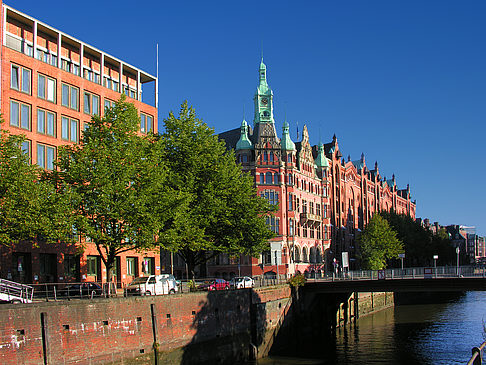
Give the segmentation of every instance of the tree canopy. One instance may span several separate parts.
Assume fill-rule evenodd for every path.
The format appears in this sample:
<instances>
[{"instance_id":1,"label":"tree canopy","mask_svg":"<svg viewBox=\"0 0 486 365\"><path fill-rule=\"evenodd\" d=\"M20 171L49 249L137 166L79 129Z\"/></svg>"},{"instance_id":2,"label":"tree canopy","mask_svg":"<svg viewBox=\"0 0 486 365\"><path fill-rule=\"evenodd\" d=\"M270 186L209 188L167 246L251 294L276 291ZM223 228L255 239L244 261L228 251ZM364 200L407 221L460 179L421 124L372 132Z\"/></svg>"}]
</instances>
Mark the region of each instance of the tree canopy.
<instances>
[{"instance_id":1,"label":"tree canopy","mask_svg":"<svg viewBox=\"0 0 486 365\"><path fill-rule=\"evenodd\" d=\"M60 147L57 164L60 169L52 173L53 180L66 191L71 191L71 207L75 220L74 225L77 231L93 241L107 269L107 280L111 280L111 272L117 255L128 250L144 250L157 248L156 239L164 222L164 217L173 214L172 205L177 195L170 192L166 183L167 171L162 152L153 135L141 136L138 133L140 122L136 108L122 97L112 108L106 109L104 117L94 116L91 123L84 132L80 144Z\"/></svg>"},{"instance_id":2,"label":"tree canopy","mask_svg":"<svg viewBox=\"0 0 486 365\"><path fill-rule=\"evenodd\" d=\"M434 255L439 255L439 264L454 264L456 256L454 247L451 245L449 237L447 233L444 229L440 229L435 235L429 230L425 228L418 222L407 215L398 214L394 212L388 212L384 211L379 214L385 218L397 233L397 237L404 243L405 255L405 261L407 266L424 266L432 264Z\"/></svg>"},{"instance_id":3,"label":"tree canopy","mask_svg":"<svg viewBox=\"0 0 486 365\"><path fill-rule=\"evenodd\" d=\"M265 218L272 210L272 206L264 199L257 195L252 176L242 172L241 167L237 164L233 153L227 150L223 142L218 139L213 130L196 117L194 109L189 107L186 101L181 107L178 118L171 112L164 122L165 131L158 140L163 144L170 174L169 183L172 189L180 192L183 203L179 212L167 220L160 241L173 252L177 252L184 259L192 273L196 265L203 263L219 253L227 253L233 255L245 254L255 256L268 248L268 241L273 235L265 223Z\"/></svg>"},{"instance_id":4,"label":"tree canopy","mask_svg":"<svg viewBox=\"0 0 486 365\"><path fill-rule=\"evenodd\" d=\"M387 220L378 214L374 214L362 232L360 239L361 263L363 269L377 270L386 268L387 264L387 260L394 258L398 258L398 254L403 253L403 243L397 238L397 234L390 226Z\"/></svg>"},{"instance_id":5,"label":"tree canopy","mask_svg":"<svg viewBox=\"0 0 486 365\"><path fill-rule=\"evenodd\" d=\"M0 137L0 245L9 246L23 240L30 240L35 245L38 240L51 241L56 241L61 238L69 239L69 235L72 231L68 214L66 214L67 200L62 196L57 194L56 187L43 179L43 170L36 165L30 164L30 157L28 153L28 143L24 135L12 135L6 130L2 130Z\"/></svg>"}]
</instances>

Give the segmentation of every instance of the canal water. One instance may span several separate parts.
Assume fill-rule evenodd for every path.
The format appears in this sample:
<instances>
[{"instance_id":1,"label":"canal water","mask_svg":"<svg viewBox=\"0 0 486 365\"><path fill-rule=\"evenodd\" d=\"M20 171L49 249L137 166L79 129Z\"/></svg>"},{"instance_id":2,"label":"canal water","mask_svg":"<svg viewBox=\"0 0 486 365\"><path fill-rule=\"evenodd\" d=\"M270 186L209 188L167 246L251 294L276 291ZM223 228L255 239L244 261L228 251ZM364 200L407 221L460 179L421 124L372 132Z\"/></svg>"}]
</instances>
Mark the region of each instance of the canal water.
<instances>
[{"instance_id":1,"label":"canal water","mask_svg":"<svg viewBox=\"0 0 486 365\"><path fill-rule=\"evenodd\" d=\"M305 356L300 355L294 358L284 357L271 357L258 361L258 365L305 365L324 364L355 365L396 364L402 365L425 364L466 364L470 357L472 347L480 345L485 339L486 335L483 330L483 321L486 321L486 292L469 292L446 303L436 304L406 305L397 306L360 319L356 325L351 325L336 330L336 335L323 343L315 343Z\"/></svg>"}]
</instances>

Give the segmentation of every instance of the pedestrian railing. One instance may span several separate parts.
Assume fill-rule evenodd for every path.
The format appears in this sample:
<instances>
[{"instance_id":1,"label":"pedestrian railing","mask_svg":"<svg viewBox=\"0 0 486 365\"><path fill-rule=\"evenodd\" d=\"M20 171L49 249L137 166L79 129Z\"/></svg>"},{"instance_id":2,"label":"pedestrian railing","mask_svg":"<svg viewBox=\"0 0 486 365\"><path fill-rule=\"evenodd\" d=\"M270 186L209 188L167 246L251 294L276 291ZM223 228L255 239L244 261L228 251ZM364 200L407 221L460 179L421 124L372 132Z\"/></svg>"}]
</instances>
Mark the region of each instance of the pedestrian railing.
<instances>
[{"instance_id":1,"label":"pedestrian railing","mask_svg":"<svg viewBox=\"0 0 486 365\"><path fill-rule=\"evenodd\" d=\"M482 361L483 357L483 353L484 349L486 346L486 342L484 342L478 347L476 347L472 348L472 355L470 359L467 364L468 365L480 365L484 363Z\"/></svg>"}]
</instances>

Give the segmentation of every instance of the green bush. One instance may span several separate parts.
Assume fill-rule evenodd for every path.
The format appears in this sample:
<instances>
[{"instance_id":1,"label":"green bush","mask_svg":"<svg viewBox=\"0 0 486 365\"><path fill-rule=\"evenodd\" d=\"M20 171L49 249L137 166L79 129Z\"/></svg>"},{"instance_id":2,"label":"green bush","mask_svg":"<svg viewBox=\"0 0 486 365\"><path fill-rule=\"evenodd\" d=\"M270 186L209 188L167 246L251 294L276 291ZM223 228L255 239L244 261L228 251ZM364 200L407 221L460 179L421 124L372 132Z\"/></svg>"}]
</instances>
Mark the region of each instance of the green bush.
<instances>
[{"instance_id":1,"label":"green bush","mask_svg":"<svg viewBox=\"0 0 486 365\"><path fill-rule=\"evenodd\" d=\"M305 277L301 274L296 274L298 275L295 275L288 280L289 285L296 288L304 285L306 281Z\"/></svg>"}]
</instances>

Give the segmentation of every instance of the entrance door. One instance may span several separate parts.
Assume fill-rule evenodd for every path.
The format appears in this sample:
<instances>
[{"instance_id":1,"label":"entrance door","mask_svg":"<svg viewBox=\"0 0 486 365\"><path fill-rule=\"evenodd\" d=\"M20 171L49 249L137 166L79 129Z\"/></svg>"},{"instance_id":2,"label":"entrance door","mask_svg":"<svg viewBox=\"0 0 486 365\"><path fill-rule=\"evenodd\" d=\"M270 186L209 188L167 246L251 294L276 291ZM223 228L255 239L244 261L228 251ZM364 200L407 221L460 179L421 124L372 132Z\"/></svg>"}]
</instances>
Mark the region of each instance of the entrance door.
<instances>
[{"instance_id":1,"label":"entrance door","mask_svg":"<svg viewBox=\"0 0 486 365\"><path fill-rule=\"evenodd\" d=\"M42 282L52 283L57 281L57 254L40 254L40 276L39 281Z\"/></svg>"}]
</instances>

